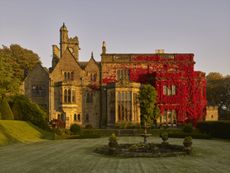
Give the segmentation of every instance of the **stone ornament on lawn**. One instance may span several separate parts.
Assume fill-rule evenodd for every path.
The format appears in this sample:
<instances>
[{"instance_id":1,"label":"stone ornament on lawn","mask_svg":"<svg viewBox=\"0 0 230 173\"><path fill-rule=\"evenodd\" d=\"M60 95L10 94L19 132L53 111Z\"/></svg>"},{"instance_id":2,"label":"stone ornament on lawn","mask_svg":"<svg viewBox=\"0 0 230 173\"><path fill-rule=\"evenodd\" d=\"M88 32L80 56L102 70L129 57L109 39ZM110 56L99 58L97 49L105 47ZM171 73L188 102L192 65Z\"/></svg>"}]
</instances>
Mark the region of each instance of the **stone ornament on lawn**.
<instances>
[{"instance_id":1,"label":"stone ornament on lawn","mask_svg":"<svg viewBox=\"0 0 230 173\"><path fill-rule=\"evenodd\" d=\"M187 137L186 136L183 142L184 148L184 150L189 154L190 154L192 150L192 146L191 148L192 144L192 137L190 136Z\"/></svg>"},{"instance_id":2,"label":"stone ornament on lawn","mask_svg":"<svg viewBox=\"0 0 230 173\"><path fill-rule=\"evenodd\" d=\"M164 132L160 134L161 139L163 140L162 144L166 145L164 144L170 144L167 142L168 138L168 133L166 132Z\"/></svg>"},{"instance_id":3,"label":"stone ornament on lawn","mask_svg":"<svg viewBox=\"0 0 230 173\"><path fill-rule=\"evenodd\" d=\"M168 133L163 132L161 135L163 142L159 144L150 142L150 143L145 144L147 143L142 142L138 143L130 143L118 144L116 135L114 134L113 134L109 137L109 141L108 145L104 145L103 147L96 148L95 151L97 153L107 155L123 157L167 157L183 155L191 154L191 137L189 137L185 138L184 142L184 146L182 145L169 144L167 141L168 139Z\"/></svg>"}]
</instances>

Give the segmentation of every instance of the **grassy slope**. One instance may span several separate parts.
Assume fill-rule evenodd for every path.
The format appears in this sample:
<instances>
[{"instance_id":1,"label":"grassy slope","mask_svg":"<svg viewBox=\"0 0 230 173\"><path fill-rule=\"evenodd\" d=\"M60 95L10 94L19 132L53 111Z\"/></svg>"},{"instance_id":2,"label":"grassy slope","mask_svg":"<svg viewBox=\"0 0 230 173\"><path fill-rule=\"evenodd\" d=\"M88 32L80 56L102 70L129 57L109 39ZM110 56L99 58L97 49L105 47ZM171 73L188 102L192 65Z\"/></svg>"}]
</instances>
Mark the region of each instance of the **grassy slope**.
<instances>
[{"instance_id":1,"label":"grassy slope","mask_svg":"<svg viewBox=\"0 0 230 173\"><path fill-rule=\"evenodd\" d=\"M60 173L65 172L72 173L88 173L92 172L97 173L154 173L162 172L171 173L201 172L204 173L230 173L230 141L212 140L193 140L193 146L195 151L192 156L186 156L162 158L116 158L99 155L93 152L94 148L103 145L108 142L108 138L100 138L98 139L83 139L67 140L47 141L40 143L36 143L28 145L22 144L11 145L0 148L0 172L8 173L15 172L31 172L42 173L51 172ZM129 142L139 142L143 139L139 137L123 137L118 139L120 143ZM170 143L182 144L182 139L169 139ZM150 141L160 142L160 138L151 137Z\"/></svg>"},{"instance_id":2,"label":"grassy slope","mask_svg":"<svg viewBox=\"0 0 230 173\"><path fill-rule=\"evenodd\" d=\"M49 133L42 130L32 124L28 122L21 121L7 120L0 120L0 146L12 143L20 142L25 143L36 142L41 141L49 136Z\"/></svg>"}]
</instances>

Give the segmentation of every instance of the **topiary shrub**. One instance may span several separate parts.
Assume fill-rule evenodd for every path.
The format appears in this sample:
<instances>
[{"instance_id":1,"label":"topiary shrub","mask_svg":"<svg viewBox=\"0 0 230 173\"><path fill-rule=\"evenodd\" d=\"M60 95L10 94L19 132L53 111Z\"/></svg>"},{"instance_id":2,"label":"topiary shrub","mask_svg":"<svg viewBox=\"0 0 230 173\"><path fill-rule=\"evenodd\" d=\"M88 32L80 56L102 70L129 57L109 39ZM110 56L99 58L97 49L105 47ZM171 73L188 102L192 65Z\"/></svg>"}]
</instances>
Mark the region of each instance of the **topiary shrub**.
<instances>
[{"instance_id":1,"label":"topiary shrub","mask_svg":"<svg viewBox=\"0 0 230 173\"><path fill-rule=\"evenodd\" d=\"M70 127L70 131L74 134L79 134L81 130L81 126L77 124L72 124Z\"/></svg>"},{"instance_id":2,"label":"topiary shrub","mask_svg":"<svg viewBox=\"0 0 230 173\"><path fill-rule=\"evenodd\" d=\"M113 133L109 138L109 144L108 142L109 147L114 148L116 148L118 145L117 138L115 134Z\"/></svg>"},{"instance_id":3,"label":"topiary shrub","mask_svg":"<svg viewBox=\"0 0 230 173\"><path fill-rule=\"evenodd\" d=\"M7 98L3 98L3 99L0 104L0 107L1 119L6 120L13 120L14 118L14 116L10 107L7 100L5 99Z\"/></svg>"},{"instance_id":4,"label":"topiary shrub","mask_svg":"<svg viewBox=\"0 0 230 173\"><path fill-rule=\"evenodd\" d=\"M185 124L183 127L183 132L188 133L192 133L193 129L193 127L191 123L187 123L189 124Z\"/></svg>"}]
</instances>

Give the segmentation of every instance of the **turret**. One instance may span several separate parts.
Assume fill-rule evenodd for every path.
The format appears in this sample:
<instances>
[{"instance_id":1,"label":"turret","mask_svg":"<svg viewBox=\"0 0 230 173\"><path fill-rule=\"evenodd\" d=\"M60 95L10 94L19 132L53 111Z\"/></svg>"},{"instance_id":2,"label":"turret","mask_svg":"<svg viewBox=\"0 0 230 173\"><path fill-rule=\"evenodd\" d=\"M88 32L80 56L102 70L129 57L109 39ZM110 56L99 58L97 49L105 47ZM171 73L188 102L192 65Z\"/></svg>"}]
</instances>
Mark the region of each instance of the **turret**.
<instances>
[{"instance_id":1,"label":"turret","mask_svg":"<svg viewBox=\"0 0 230 173\"><path fill-rule=\"evenodd\" d=\"M66 25L65 27L65 23L63 23L62 27L60 29L60 57L62 57L64 52L67 48L68 44L68 38L69 40L68 35L68 31Z\"/></svg>"},{"instance_id":2,"label":"turret","mask_svg":"<svg viewBox=\"0 0 230 173\"><path fill-rule=\"evenodd\" d=\"M102 46L102 54L106 54L106 45L105 41L103 41Z\"/></svg>"},{"instance_id":3,"label":"turret","mask_svg":"<svg viewBox=\"0 0 230 173\"><path fill-rule=\"evenodd\" d=\"M79 53L80 47L79 49L79 44L78 37L76 36L73 38L69 38L68 43L68 47L70 50L73 56L75 57L76 61L78 61Z\"/></svg>"}]
</instances>

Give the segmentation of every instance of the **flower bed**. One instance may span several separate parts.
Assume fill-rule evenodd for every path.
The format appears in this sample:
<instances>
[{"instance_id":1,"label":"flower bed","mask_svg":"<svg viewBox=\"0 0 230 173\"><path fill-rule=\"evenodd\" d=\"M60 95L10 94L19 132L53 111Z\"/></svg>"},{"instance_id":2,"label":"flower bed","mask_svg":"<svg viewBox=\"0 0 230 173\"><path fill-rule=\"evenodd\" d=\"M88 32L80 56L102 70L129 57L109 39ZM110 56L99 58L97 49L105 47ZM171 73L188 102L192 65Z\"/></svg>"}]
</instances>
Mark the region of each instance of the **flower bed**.
<instances>
[{"instance_id":1,"label":"flower bed","mask_svg":"<svg viewBox=\"0 0 230 173\"><path fill-rule=\"evenodd\" d=\"M104 146L96 149L95 152L100 154L124 157L170 157L175 156L191 154L185 150L184 146L180 145L164 144L158 144L150 143L146 144L140 143L138 144L118 144L117 147L111 147L107 145Z\"/></svg>"}]
</instances>

